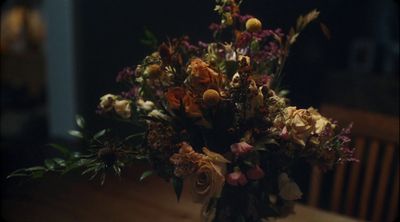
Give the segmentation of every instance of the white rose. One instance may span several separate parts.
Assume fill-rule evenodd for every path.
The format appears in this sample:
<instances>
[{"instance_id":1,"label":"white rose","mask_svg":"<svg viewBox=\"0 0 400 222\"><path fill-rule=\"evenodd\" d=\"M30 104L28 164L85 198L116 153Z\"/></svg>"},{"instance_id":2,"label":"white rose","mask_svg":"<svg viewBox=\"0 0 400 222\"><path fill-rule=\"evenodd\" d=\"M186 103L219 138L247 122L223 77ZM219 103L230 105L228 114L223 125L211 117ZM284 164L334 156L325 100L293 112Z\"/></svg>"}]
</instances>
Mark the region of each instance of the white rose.
<instances>
[{"instance_id":1,"label":"white rose","mask_svg":"<svg viewBox=\"0 0 400 222\"><path fill-rule=\"evenodd\" d=\"M100 98L100 102L99 106L102 110L106 111L110 111L113 107L113 105L117 97L116 95L111 94L107 94L105 95Z\"/></svg>"},{"instance_id":2,"label":"white rose","mask_svg":"<svg viewBox=\"0 0 400 222\"><path fill-rule=\"evenodd\" d=\"M149 111L153 110L155 105L154 104L153 102L148 100L149 101L145 101L142 99L138 99L136 103L137 103L138 108L145 111Z\"/></svg>"}]
</instances>

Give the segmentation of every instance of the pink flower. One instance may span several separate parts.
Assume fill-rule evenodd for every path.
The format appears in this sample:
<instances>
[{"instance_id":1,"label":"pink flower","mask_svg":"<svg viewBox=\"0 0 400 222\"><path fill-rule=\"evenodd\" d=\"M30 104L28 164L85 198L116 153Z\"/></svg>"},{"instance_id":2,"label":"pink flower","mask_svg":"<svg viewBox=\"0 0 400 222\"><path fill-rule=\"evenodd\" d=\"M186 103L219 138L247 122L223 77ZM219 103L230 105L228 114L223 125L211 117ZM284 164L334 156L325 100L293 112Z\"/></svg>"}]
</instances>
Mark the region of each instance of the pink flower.
<instances>
[{"instance_id":1,"label":"pink flower","mask_svg":"<svg viewBox=\"0 0 400 222\"><path fill-rule=\"evenodd\" d=\"M288 140L289 138L289 133L286 126L282 129L282 130L280 134L280 137L285 140Z\"/></svg>"},{"instance_id":2,"label":"pink flower","mask_svg":"<svg viewBox=\"0 0 400 222\"><path fill-rule=\"evenodd\" d=\"M254 147L245 142L239 142L241 143L236 143L231 145L231 147L230 147L232 152L239 156L240 155L244 154L252 150L253 148Z\"/></svg>"},{"instance_id":3,"label":"pink flower","mask_svg":"<svg viewBox=\"0 0 400 222\"><path fill-rule=\"evenodd\" d=\"M249 179L254 180L258 180L264 177L264 175L265 175L263 170L261 169L259 165L256 165L256 166L247 171L247 173L246 174Z\"/></svg>"},{"instance_id":4,"label":"pink flower","mask_svg":"<svg viewBox=\"0 0 400 222\"><path fill-rule=\"evenodd\" d=\"M228 174L226 179L227 183L233 186L244 186L248 182L244 174L238 169L233 172L229 174Z\"/></svg>"}]
</instances>

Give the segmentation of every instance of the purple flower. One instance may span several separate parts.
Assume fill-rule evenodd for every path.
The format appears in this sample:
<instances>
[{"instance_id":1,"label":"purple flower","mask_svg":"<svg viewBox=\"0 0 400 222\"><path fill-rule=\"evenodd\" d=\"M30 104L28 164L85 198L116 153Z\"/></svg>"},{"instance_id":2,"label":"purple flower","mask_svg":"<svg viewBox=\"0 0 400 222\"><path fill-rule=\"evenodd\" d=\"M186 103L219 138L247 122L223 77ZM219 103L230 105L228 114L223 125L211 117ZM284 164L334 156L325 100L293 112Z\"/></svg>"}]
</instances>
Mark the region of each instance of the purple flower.
<instances>
[{"instance_id":1,"label":"purple flower","mask_svg":"<svg viewBox=\"0 0 400 222\"><path fill-rule=\"evenodd\" d=\"M135 73L135 71L130 67L125 67L124 69L119 72L116 78L116 82L120 82L129 80L131 76L132 77Z\"/></svg>"},{"instance_id":2,"label":"purple flower","mask_svg":"<svg viewBox=\"0 0 400 222\"><path fill-rule=\"evenodd\" d=\"M247 32L246 30L245 32L243 32L237 37L235 46L237 47L235 48L247 48L251 41L252 37L251 33Z\"/></svg>"}]
</instances>

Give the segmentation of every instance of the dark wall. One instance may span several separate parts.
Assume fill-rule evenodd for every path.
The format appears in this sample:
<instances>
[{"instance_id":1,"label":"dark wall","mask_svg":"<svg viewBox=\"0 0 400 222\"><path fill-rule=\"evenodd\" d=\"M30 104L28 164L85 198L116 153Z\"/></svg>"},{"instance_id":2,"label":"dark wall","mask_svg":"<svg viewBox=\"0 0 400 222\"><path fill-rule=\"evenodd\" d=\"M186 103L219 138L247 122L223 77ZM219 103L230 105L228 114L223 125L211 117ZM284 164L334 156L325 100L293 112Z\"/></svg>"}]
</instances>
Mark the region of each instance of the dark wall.
<instances>
[{"instance_id":1,"label":"dark wall","mask_svg":"<svg viewBox=\"0 0 400 222\"><path fill-rule=\"evenodd\" d=\"M382 59L392 47L391 42L398 42L398 4L391 0L374 1L350 0L311 0L303 1L283 0L279 1L253 0L245 0L241 11L246 14L253 14L261 19L265 27L272 28L282 27L286 31L295 21L298 15L303 14L315 8L321 10L321 20L331 29L331 39L327 40L316 23L307 28L298 40L298 44L294 46L287 65L284 86L291 91L290 97L297 106L317 106L326 102L341 103L348 106L398 115L398 107L398 84L392 84L398 80L398 66L384 75ZM109 92L118 92L119 89L115 82L115 76L119 70L128 65L137 64L150 50L140 43L145 26L163 40L168 36L173 37L187 34L195 41L201 40L206 41L210 40L211 34L208 30L208 24L219 19L213 11L214 0L160 1L122 1L86 0L84 1L75 1L75 12L77 55L77 72L79 83L80 111L95 124L102 121L93 115L99 96ZM360 39L367 39L375 50L372 68L366 71L360 76L357 69L350 69L349 57L353 44ZM384 105L376 105L374 96L365 98L359 96L368 93L387 100ZM387 79L380 83L383 90L374 89L376 85L367 84L375 79ZM386 83L392 83L391 87L386 87ZM358 79L363 79L365 83L360 83Z\"/></svg>"}]
</instances>

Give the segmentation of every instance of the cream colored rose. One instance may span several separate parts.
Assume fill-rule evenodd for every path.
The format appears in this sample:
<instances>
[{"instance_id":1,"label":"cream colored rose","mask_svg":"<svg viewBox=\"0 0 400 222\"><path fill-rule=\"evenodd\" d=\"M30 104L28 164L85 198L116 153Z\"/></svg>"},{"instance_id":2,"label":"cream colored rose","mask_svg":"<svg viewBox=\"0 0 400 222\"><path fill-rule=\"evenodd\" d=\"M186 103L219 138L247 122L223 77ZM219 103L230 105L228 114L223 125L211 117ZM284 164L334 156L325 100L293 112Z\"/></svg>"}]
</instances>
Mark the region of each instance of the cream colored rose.
<instances>
[{"instance_id":1,"label":"cream colored rose","mask_svg":"<svg viewBox=\"0 0 400 222\"><path fill-rule=\"evenodd\" d=\"M204 146L203 150L205 157L198 163L199 167L195 174L191 176L190 181L192 193L193 201L197 203L204 203L210 200L210 198L219 197L222 191L225 181L226 168L226 164L230 162L221 155L217 153L211 151Z\"/></svg>"},{"instance_id":2,"label":"cream colored rose","mask_svg":"<svg viewBox=\"0 0 400 222\"><path fill-rule=\"evenodd\" d=\"M100 98L100 102L99 106L102 110L107 111L108 111L112 110L114 103L117 97L116 95L110 94L106 94Z\"/></svg>"},{"instance_id":3,"label":"cream colored rose","mask_svg":"<svg viewBox=\"0 0 400 222\"><path fill-rule=\"evenodd\" d=\"M315 132L313 133L320 135L322 131L323 131L327 128L325 127L330 127L330 129L334 129L335 128L335 124L331 123L328 119L324 117L315 109L311 107L307 110L311 113L313 120L314 118L315 124Z\"/></svg>"},{"instance_id":4,"label":"cream colored rose","mask_svg":"<svg viewBox=\"0 0 400 222\"><path fill-rule=\"evenodd\" d=\"M283 131L287 132L287 137L296 143L300 145L305 146L308 139L315 130L315 121L312 117L311 113L307 110L303 109L296 109L296 107L286 107L283 114L284 126Z\"/></svg>"},{"instance_id":5,"label":"cream colored rose","mask_svg":"<svg viewBox=\"0 0 400 222\"><path fill-rule=\"evenodd\" d=\"M225 177L223 173L223 169L219 166L215 165L211 160L207 159L202 161L201 161L198 169L195 174L190 177L191 190L192 194L193 201L196 203L204 203L210 200L210 198L219 197L222 191L225 181Z\"/></svg>"},{"instance_id":6,"label":"cream colored rose","mask_svg":"<svg viewBox=\"0 0 400 222\"><path fill-rule=\"evenodd\" d=\"M113 106L116 113L121 117L125 119L127 119L131 117L131 105L129 100L118 100L120 101L115 101L114 106Z\"/></svg>"}]
</instances>

